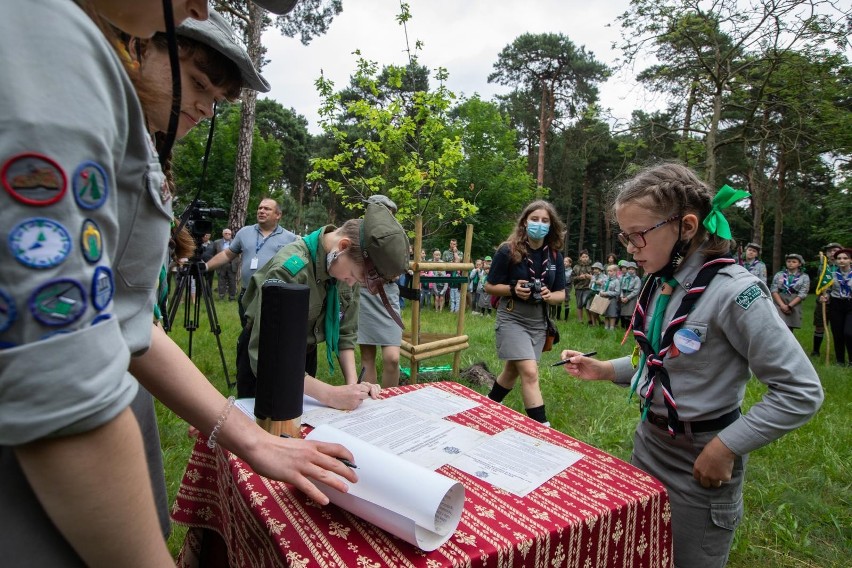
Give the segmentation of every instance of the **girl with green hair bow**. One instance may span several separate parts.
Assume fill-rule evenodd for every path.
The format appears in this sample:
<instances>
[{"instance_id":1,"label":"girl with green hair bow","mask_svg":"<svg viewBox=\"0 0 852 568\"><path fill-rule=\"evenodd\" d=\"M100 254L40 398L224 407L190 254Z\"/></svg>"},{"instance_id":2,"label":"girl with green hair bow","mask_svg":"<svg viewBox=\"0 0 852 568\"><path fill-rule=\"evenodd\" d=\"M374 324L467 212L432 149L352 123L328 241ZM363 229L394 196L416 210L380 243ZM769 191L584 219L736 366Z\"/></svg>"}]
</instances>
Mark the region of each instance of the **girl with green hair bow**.
<instances>
[{"instance_id":1,"label":"girl with green hair bow","mask_svg":"<svg viewBox=\"0 0 852 568\"><path fill-rule=\"evenodd\" d=\"M560 353L567 372L583 380L608 380L638 395L640 411L631 462L665 484L671 502L674 566L725 567L735 530L742 517L744 472L748 454L807 422L818 409L824 397L817 374L798 342L779 318L765 283L750 274L730 256L731 229L722 211L749 194L726 186L715 193L690 170L682 165L667 163L646 169L623 185L614 199L614 214L620 228L619 239L647 275L630 325L638 347L632 356L602 362L569 349ZM753 374L768 391L744 416L741 412L745 389Z\"/></svg>"}]
</instances>

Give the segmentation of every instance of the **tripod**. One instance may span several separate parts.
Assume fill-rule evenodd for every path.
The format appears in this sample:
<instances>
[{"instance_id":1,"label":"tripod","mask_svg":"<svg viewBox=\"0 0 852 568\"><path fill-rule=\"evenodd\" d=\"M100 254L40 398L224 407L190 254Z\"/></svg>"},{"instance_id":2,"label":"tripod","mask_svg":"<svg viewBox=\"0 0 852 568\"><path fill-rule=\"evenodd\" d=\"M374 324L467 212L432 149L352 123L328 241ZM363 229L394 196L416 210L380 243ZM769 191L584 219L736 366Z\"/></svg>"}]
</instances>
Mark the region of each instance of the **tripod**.
<instances>
[{"instance_id":1,"label":"tripod","mask_svg":"<svg viewBox=\"0 0 852 568\"><path fill-rule=\"evenodd\" d=\"M168 314L164 322L164 329L168 332L174 322L178 306L183 298L184 302L184 327L188 334L188 356L192 358L193 333L200 325L200 304L203 299L211 331L215 336L227 386L230 390L233 386L230 380L220 338L221 330L206 273L200 269L201 262L196 255L190 263L178 269L177 284L171 303ZM191 284L194 280L196 284L196 293L193 301Z\"/></svg>"}]
</instances>

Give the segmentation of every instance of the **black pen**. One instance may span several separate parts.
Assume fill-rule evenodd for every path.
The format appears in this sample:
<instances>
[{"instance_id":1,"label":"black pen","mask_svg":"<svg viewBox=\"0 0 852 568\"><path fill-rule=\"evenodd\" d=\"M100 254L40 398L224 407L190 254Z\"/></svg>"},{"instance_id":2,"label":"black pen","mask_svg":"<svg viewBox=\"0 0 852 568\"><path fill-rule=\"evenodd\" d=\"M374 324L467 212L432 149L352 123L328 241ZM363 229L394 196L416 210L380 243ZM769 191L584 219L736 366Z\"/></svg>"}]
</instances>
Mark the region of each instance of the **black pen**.
<instances>
[{"instance_id":1,"label":"black pen","mask_svg":"<svg viewBox=\"0 0 852 568\"><path fill-rule=\"evenodd\" d=\"M338 457L334 459L336 459L348 467L352 469L356 469L359 467L347 459ZM286 438L293 438L293 436L291 436L285 433L281 433L279 437Z\"/></svg>"},{"instance_id":2,"label":"black pen","mask_svg":"<svg viewBox=\"0 0 852 568\"><path fill-rule=\"evenodd\" d=\"M554 367L564 365L570 362L570 358L568 359L562 360L558 362L551 365L551 367ZM596 350L590 352L581 354L581 356L586 357L591 357L597 354ZM571 357L578 356L576 355L575 355Z\"/></svg>"},{"instance_id":3,"label":"black pen","mask_svg":"<svg viewBox=\"0 0 852 568\"><path fill-rule=\"evenodd\" d=\"M365 373L366 368L363 366L362 366L357 380L357 384L361 384Z\"/></svg>"}]
</instances>

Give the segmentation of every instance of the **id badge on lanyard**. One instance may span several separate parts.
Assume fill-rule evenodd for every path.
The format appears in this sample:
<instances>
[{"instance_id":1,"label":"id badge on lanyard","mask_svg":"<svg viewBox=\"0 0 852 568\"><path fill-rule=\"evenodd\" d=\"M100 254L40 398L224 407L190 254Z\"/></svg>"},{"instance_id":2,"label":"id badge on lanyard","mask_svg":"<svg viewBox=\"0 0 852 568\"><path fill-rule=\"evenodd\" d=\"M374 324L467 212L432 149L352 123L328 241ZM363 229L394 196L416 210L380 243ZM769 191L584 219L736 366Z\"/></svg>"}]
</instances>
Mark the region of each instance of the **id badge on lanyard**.
<instances>
[{"instance_id":1,"label":"id badge on lanyard","mask_svg":"<svg viewBox=\"0 0 852 568\"><path fill-rule=\"evenodd\" d=\"M257 270L259 261L257 257L255 257L251 260L250 265L250 269L253 270Z\"/></svg>"}]
</instances>

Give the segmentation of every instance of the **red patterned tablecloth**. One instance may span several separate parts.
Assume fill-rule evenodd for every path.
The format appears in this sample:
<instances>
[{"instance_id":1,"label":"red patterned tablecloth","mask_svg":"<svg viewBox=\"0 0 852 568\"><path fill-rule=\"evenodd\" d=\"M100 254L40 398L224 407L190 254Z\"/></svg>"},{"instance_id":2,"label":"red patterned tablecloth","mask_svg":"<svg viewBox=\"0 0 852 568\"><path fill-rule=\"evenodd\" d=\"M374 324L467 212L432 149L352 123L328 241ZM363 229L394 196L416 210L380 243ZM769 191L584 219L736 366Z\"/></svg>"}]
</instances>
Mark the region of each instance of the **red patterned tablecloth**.
<instances>
[{"instance_id":1,"label":"red patterned tablecloth","mask_svg":"<svg viewBox=\"0 0 852 568\"><path fill-rule=\"evenodd\" d=\"M466 492L464 511L455 534L438 549L428 554L333 505L322 507L289 486L257 475L240 458L218 448L212 452L200 438L195 445L173 507L172 516L177 523L218 532L227 544L229 566L252 568L285 565L299 568L462 567L671 567L671 516L667 494L661 483L644 472L604 452L540 424L455 382L440 382L383 390L383 395L392 396L430 385L476 401L482 405L447 419L492 435L509 428L582 453L583 458L522 499L446 465L437 471L464 484ZM187 559L198 542L198 533L191 530L184 546Z\"/></svg>"}]
</instances>

